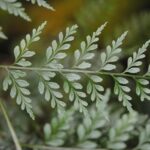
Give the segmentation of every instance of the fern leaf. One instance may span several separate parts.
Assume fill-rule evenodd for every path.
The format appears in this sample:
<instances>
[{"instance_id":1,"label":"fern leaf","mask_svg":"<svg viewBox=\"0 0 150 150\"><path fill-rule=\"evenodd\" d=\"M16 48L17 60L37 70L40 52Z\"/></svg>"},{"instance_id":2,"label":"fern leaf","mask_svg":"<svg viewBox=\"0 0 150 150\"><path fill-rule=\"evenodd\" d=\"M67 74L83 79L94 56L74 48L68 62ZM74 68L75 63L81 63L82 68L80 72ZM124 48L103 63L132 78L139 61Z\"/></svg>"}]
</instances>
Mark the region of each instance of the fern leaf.
<instances>
[{"instance_id":1,"label":"fern leaf","mask_svg":"<svg viewBox=\"0 0 150 150\"><path fill-rule=\"evenodd\" d=\"M126 70L125 69L124 73L132 73L130 74L134 73L133 74L140 72L140 68L138 68L142 65L142 61L141 61L144 57L145 59L145 54L144 53L146 52L148 45L149 47L150 41L150 40L148 41L140 48L139 48L138 52L134 52L132 57L130 57L128 58L128 62Z\"/></svg>"},{"instance_id":2,"label":"fern leaf","mask_svg":"<svg viewBox=\"0 0 150 150\"><path fill-rule=\"evenodd\" d=\"M84 100L85 96L86 98L86 93L82 91L83 87L83 86L77 81L81 79L80 75L73 73L69 73L67 74L63 74L64 80L64 88L65 92L69 94L69 99L70 101L74 101L74 105L75 109L79 109L79 111L85 113L83 114L87 115L87 108L86 108L88 105L89 104L85 101Z\"/></svg>"},{"instance_id":3,"label":"fern leaf","mask_svg":"<svg viewBox=\"0 0 150 150\"><path fill-rule=\"evenodd\" d=\"M62 114L59 114L58 117L54 117L51 122L49 125L49 123L45 124L43 129L44 131L44 133L45 141L47 145L56 146L62 146L64 144L67 137L67 131L71 128L72 116L74 114L74 110L73 109L69 109L71 110L68 110Z\"/></svg>"},{"instance_id":4,"label":"fern leaf","mask_svg":"<svg viewBox=\"0 0 150 150\"><path fill-rule=\"evenodd\" d=\"M139 138L139 142L136 148L134 149L141 150L148 150L150 147L150 124L146 124L146 126L144 130L143 128L140 132Z\"/></svg>"},{"instance_id":5,"label":"fern leaf","mask_svg":"<svg viewBox=\"0 0 150 150\"><path fill-rule=\"evenodd\" d=\"M59 37L58 42L55 40L52 41L52 46L48 47L46 54L46 58L47 62L46 61L46 66L52 68L63 68L63 66L62 65L57 63L59 61L63 59L67 56L65 51L69 49L71 45L70 44L74 39L74 34L75 34L78 27L77 25L73 25L73 26L69 28L70 27L66 28L66 32L64 36L62 32L59 33Z\"/></svg>"},{"instance_id":6,"label":"fern leaf","mask_svg":"<svg viewBox=\"0 0 150 150\"><path fill-rule=\"evenodd\" d=\"M93 106L89 112L89 116L84 118L83 121L83 123L79 124L77 128L77 132L78 138L77 145L78 147L90 149L95 148L98 146L96 142L96 140L100 138L102 135L102 131L101 133L100 129L105 127L107 122L107 121L103 115L102 111L106 112L107 111L103 109L105 109L105 105L103 105L102 109L95 109Z\"/></svg>"},{"instance_id":7,"label":"fern leaf","mask_svg":"<svg viewBox=\"0 0 150 150\"><path fill-rule=\"evenodd\" d=\"M70 48L71 44L69 43L74 40L74 34L76 33L77 25L73 25L72 27L68 28L66 28L66 32L64 36L62 32L59 33L59 37L58 42L56 40L52 41L52 46L51 46L47 48L46 57L46 63L44 66L51 68L63 68L63 65L60 64L59 61L65 58L67 55L65 51ZM59 89L60 85L59 87L58 83L51 82L51 79L55 77L56 74L53 72L44 72L40 74L40 78L39 85L38 84L40 94L45 94L45 99L48 101L51 100L51 105L53 108L57 105L58 109L60 107L65 107L65 102L58 100L63 97L61 93L57 91L57 92L54 90ZM53 86L54 85L56 86ZM44 92L45 90L45 93Z\"/></svg>"},{"instance_id":8,"label":"fern leaf","mask_svg":"<svg viewBox=\"0 0 150 150\"><path fill-rule=\"evenodd\" d=\"M15 62L14 65L22 66L24 67L31 66L32 64L31 62L26 60L26 58L29 58L35 55L35 52L29 50L29 46L34 42L36 42L40 39L39 35L43 32L42 31L44 28L46 24L46 22L42 23L37 29L33 29L32 34L33 35L27 34L25 38L26 39L22 39L19 45L17 45L14 49Z\"/></svg>"},{"instance_id":9,"label":"fern leaf","mask_svg":"<svg viewBox=\"0 0 150 150\"><path fill-rule=\"evenodd\" d=\"M92 36L89 36L89 34L86 38L86 41L82 41L80 45L80 50L78 49L74 52L75 60L74 68L82 69L86 69L91 67L91 63L87 62L88 61L92 59L92 58L96 55L92 52L98 48L98 44L95 43L99 40L99 36L105 27L107 23L106 23L104 24L96 30L97 31L93 33Z\"/></svg>"},{"instance_id":10,"label":"fern leaf","mask_svg":"<svg viewBox=\"0 0 150 150\"><path fill-rule=\"evenodd\" d=\"M96 101L96 106L100 105L99 104L99 101L103 100L104 96L100 93L104 91L104 87L99 84L101 83L103 79L97 75L88 75L88 80L87 89L87 93L91 96L91 100L94 101Z\"/></svg>"},{"instance_id":11,"label":"fern leaf","mask_svg":"<svg viewBox=\"0 0 150 150\"><path fill-rule=\"evenodd\" d=\"M150 100L150 89L148 88L149 82L148 80L144 79L135 79L136 83L136 93L139 97L140 96L141 101L144 101L144 99Z\"/></svg>"},{"instance_id":12,"label":"fern leaf","mask_svg":"<svg viewBox=\"0 0 150 150\"><path fill-rule=\"evenodd\" d=\"M147 72L145 73L145 77L150 77L150 66L149 64Z\"/></svg>"},{"instance_id":13,"label":"fern leaf","mask_svg":"<svg viewBox=\"0 0 150 150\"><path fill-rule=\"evenodd\" d=\"M45 95L45 99L46 101L50 101L51 103L51 107L54 108L57 106L59 112L60 109L61 111L61 107L65 107L66 105L63 101L59 100L62 99L63 96L61 92L58 91L60 87L60 85L59 84L55 82L51 82L51 80L50 82L51 78L55 77L56 74L52 72L42 72L39 76L39 82L38 87L40 94Z\"/></svg>"},{"instance_id":14,"label":"fern leaf","mask_svg":"<svg viewBox=\"0 0 150 150\"><path fill-rule=\"evenodd\" d=\"M7 37L2 31L2 27L0 25L0 38L3 39L7 39Z\"/></svg>"},{"instance_id":15,"label":"fern leaf","mask_svg":"<svg viewBox=\"0 0 150 150\"><path fill-rule=\"evenodd\" d=\"M116 41L112 41L112 46L110 46L110 45L106 47L106 52L103 52L101 55L101 66L100 71L104 70L105 71L110 71L115 69L116 67L116 65L112 64L112 63L116 62L119 58L120 57L116 56L118 54L123 50L119 47L123 44L122 43L126 36L128 32L127 31L123 33Z\"/></svg>"},{"instance_id":16,"label":"fern leaf","mask_svg":"<svg viewBox=\"0 0 150 150\"><path fill-rule=\"evenodd\" d=\"M114 92L117 96L118 94L118 97L119 101L123 101L123 106L127 107L127 108L130 112L132 109L132 107L130 106L132 106L130 102L128 102L132 99L131 95L130 97L128 93L132 90L126 85L128 84L128 80L126 78L122 77L113 77L114 81L115 81Z\"/></svg>"},{"instance_id":17,"label":"fern leaf","mask_svg":"<svg viewBox=\"0 0 150 150\"><path fill-rule=\"evenodd\" d=\"M5 91L8 90L9 86L11 86L10 94L11 98L16 99L16 103L19 105L21 105L21 109L24 110L26 110L28 114L29 114L32 119L34 119L34 116L32 110L31 99L29 98L30 92L28 89L29 83L24 79L23 79L26 75L26 73L22 71L18 70L12 70L8 72L8 75L3 82L3 88Z\"/></svg>"},{"instance_id":18,"label":"fern leaf","mask_svg":"<svg viewBox=\"0 0 150 150\"><path fill-rule=\"evenodd\" d=\"M25 1L29 1L33 4L37 3L39 7L40 6L41 8L41 6L54 11L54 8L48 4L45 0L27 0Z\"/></svg>"},{"instance_id":19,"label":"fern leaf","mask_svg":"<svg viewBox=\"0 0 150 150\"><path fill-rule=\"evenodd\" d=\"M126 148L126 143L125 143L129 138L131 134L131 130L132 132L134 128L136 123L137 123L137 114L138 113L134 112L128 115L126 114L122 116L122 118L115 123L114 127L111 128L109 132L109 139L107 144L107 148L109 149L116 150L121 150Z\"/></svg>"},{"instance_id":20,"label":"fern leaf","mask_svg":"<svg viewBox=\"0 0 150 150\"><path fill-rule=\"evenodd\" d=\"M11 86L10 96L13 98L16 98L16 101L18 105L21 105L21 109L23 110L25 109L30 116L34 119L34 116L32 110L31 99L29 98L30 92L27 88L29 85L27 81L23 79L26 75L26 73L22 71L18 70L15 70L15 68L12 70L8 70L8 77L6 77L3 83L3 88L5 91L8 90L8 87ZM32 34L32 35L27 34L25 39L21 40L20 45L15 47L14 49L15 61L14 65L18 65L23 67L26 66L30 66L32 62L26 61L26 58L32 57L35 53L31 51L29 51L29 46L34 42L39 40L40 39L39 35L40 35L46 23L45 21L44 23L37 28L38 29L33 29Z\"/></svg>"},{"instance_id":21,"label":"fern leaf","mask_svg":"<svg viewBox=\"0 0 150 150\"><path fill-rule=\"evenodd\" d=\"M17 1L18 0L0 0L0 8L6 11L7 11L11 14L16 15L14 16L19 16L24 19L28 21L32 21L31 20L27 14L26 15L25 10L22 6L22 3Z\"/></svg>"}]
</instances>

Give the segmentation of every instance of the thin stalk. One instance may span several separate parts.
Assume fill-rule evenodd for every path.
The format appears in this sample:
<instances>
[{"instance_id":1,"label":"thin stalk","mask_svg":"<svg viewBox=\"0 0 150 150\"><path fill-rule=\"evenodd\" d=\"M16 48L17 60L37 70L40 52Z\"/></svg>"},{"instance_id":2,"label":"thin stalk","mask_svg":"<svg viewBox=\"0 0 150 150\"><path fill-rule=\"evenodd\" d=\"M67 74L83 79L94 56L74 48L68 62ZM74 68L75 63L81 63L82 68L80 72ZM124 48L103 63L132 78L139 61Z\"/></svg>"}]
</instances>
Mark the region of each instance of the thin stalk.
<instances>
[{"instance_id":1,"label":"thin stalk","mask_svg":"<svg viewBox=\"0 0 150 150\"><path fill-rule=\"evenodd\" d=\"M89 74L99 74L109 76L119 76L133 78L133 79L135 78L139 78L150 79L150 77L147 76L134 74L135 75L130 74L120 73L113 73L101 71L84 70L74 69L61 69L53 68L49 68L43 67L45 68L33 67L26 67L12 66L0 65L0 68L3 69L21 70L28 71L43 71L56 72L61 73L59 72L68 73L79 73L86 74L84 73Z\"/></svg>"},{"instance_id":2,"label":"thin stalk","mask_svg":"<svg viewBox=\"0 0 150 150\"><path fill-rule=\"evenodd\" d=\"M21 146L18 139L14 129L13 128L13 127L7 113L4 105L1 99L0 102L0 107L4 116L4 117L6 121L11 134L13 140L15 144L16 150L22 150Z\"/></svg>"},{"instance_id":3,"label":"thin stalk","mask_svg":"<svg viewBox=\"0 0 150 150\"><path fill-rule=\"evenodd\" d=\"M41 150L84 150L81 148L73 148L59 147L52 147L40 145L24 144L20 144L23 145L21 146L27 148L36 149L34 148ZM92 149L94 150L105 150L107 149L103 149L99 148L100 149ZM91 150L91 149L87 149L86 147L86 150Z\"/></svg>"}]
</instances>

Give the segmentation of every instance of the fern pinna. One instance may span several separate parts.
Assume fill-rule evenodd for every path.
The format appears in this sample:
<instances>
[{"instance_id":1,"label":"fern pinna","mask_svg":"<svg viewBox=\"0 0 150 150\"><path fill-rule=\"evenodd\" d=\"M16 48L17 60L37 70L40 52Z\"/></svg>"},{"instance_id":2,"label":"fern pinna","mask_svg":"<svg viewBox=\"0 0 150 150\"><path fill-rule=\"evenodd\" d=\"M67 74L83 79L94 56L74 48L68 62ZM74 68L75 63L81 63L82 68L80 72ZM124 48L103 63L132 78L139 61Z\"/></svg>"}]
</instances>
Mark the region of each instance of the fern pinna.
<instances>
[{"instance_id":1,"label":"fern pinna","mask_svg":"<svg viewBox=\"0 0 150 150\"><path fill-rule=\"evenodd\" d=\"M61 112L66 105L66 103L62 99L64 95L61 89L62 84L56 82L51 80L58 74L62 76L63 80L63 88L66 94L68 94L68 99L74 104L75 108L86 115L88 114L87 108L88 104L85 97L89 96L91 97L91 101L95 102L97 107L99 107L100 103L103 99L105 88L102 84L103 76L109 76L113 79L114 83L114 93L118 96L118 100L122 102L123 106L125 106L129 111L133 111L131 102L132 98L130 95L131 89L129 83L131 79L135 81L136 85L136 94L140 97L141 101L150 99L149 92L150 94L150 89L148 88L149 82L150 70L150 66L147 72L143 74L138 74L140 71L140 67L142 64L142 60L146 57L145 53L149 45L150 40L145 43L138 51L133 53L133 56L129 57L127 63L127 68L121 72L117 72L116 68L116 63L122 50L121 46L128 32L124 32L117 40L112 41L111 45L107 46L106 51L101 53L99 62L100 66L95 70L89 70L92 66L91 60L95 57L95 51L98 47L97 43L99 39L99 36L105 27L107 23L104 24L97 29L92 35L88 35L85 41L81 42L80 48L74 51L74 61L73 65L67 68L61 63L64 58L68 55L67 50L71 47L71 43L74 39L74 36L77 30L77 25L73 25L72 27L67 27L65 33L60 32L57 40L53 40L50 46L46 49L45 63L40 67L31 67L32 63L27 58L32 58L36 53L30 50L30 45L35 42L39 41L41 34L47 22L43 22L37 29L33 29L32 34L27 34L26 36L14 49L15 62L11 65L1 65L0 68L7 70L7 75L3 82L3 88L6 92L10 88L10 96L14 99L16 99L16 103L21 106L21 110L26 110L29 115L34 119L34 115L32 109L32 101L30 97L29 85L29 81L26 81L27 71L34 71L37 73L37 77L39 77L38 90L40 94L44 95L45 100L50 102L52 108L57 107L58 112ZM88 82L85 89L82 83L80 82L83 77L87 78ZM114 69L116 72L112 72Z\"/></svg>"}]
</instances>

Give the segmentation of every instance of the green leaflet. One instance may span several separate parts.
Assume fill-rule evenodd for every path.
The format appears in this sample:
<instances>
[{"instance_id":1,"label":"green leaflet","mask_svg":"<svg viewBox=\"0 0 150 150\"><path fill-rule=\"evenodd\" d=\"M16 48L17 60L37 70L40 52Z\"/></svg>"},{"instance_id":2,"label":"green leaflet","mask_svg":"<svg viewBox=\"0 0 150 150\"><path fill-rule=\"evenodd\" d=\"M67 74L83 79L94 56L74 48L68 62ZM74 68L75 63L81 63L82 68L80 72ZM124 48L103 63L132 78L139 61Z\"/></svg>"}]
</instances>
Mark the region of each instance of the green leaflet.
<instances>
[{"instance_id":1,"label":"green leaflet","mask_svg":"<svg viewBox=\"0 0 150 150\"><path fill-rule=\"evenodd\" d=\"M24 19L28 21L31 21L30 17L25 13L25 8L22 7L22 3L17 1L18 0L0 0L0 8L4 10L10 12L8 13L12 14L16 16L19 16Z\"/></svg>"},{"instance_id":2,"label":"green leaflet","mask_svg":"<svg viewBox=\"0 0 150 150\"><path fill-rule=\"evenodd\" d=\"M107 24L106 22L105 24L104 24L98 28L95 32L93 32L92 36L89 36L89 34L86 38L86 41L82 41L80 45L80 51L78 48L74 53L75 61L74 68L82 69L86 69L91 67L91 63L90 62L86 62L92 59L95 55L93 51L97 49L98 48L98 44L97 43L99 40L99 35L100 35Z\"/></svg>"},{"instance_id":3,"label":"green leaflet","mask_svg":"<svg viewBox=\"0 0 150 150\"><path fill-rule=\"evenodd\" d=\"M140 96L141 101L144 101L144 99L150 100L150 89L148 88L149 82L148 80L144 79L135 79L136 81L136 93L139 97Z\"/></svg>"},{"instance_id":4,"label":"green leaflet","mask_svg":"<svg viewBox=\"0 0 150 150\"><path fill-rule=\"evenodd\" d=\"M69 74L63 74L65 81L64 79L64 83L63 87L65 92L69 95L69 99L71 102L74 101L74 105L75 109L77 109L81 112L83 112L86 116L87 114L88 113L86 108L88 105L89 104L85 101L84 100L85 96L86 98L86 93L82 91L83 87L78 81L81 78L80 75L72 73L67 73Z\"/></svg>"},{"instance_id":5,"label":"green leaflet","mask_svg":"<svg viewBox=\"0 0 150 150\"><path fill-rule=\"evenodd\" d=\"M146 128L142 128L139 132L140 132L138 145L137 146L135 149L138 150L148 150L150 147L150 125L148 122L145 127Z\"/></svg>"},{"instance_id":6,"label":"green leaflet","mask_svg":"<svg viewBox=\"0 0 150 150\"><path fill-rule=\"evenodd\" d=\"M116 65L115 65L111 63L117 62L119 58L118 55L122 50L120 47L121 46L123 41L125 38L128 32L127 31L123 33L116 41L112 41L112 46L110 46L110 45L106 47L106 52L103 52L101 55L101 66L100 71L104 70L105 71L110 71L116 69Z\"/></svg>"},{"instance_id":7,"label":"green leaflet","mask_svg":"<svg viewBox=\"0 0 150 150\"><path fill-rule=\"evenodd\" d=\"M7 36L3 33L2 28L0 25L0 38L3 39L7 39Z\"/></svg>"},{"instance_id":8,"label":"green leaflet","mask_svg":"<svg viewBox=\"0 0 150 150\"><path fill-rule=\"evenodd\" d=\"M54 11L54 8L47 3L46 0L25 0L27 1L31 1L32 5L33 4L37 3L39 7L40 6L41 7L42 6L43 7Z\"/></svg>"},{"instance_id":9,"label":"green leaflet","mask_svg":"<svg viewBox=\"0 0 150 150\"><path fill-rule=\"evenodd\" d=\"M20 16L22 18L27 21L31 21L30 17L26 14L25 9L20 1L16 0L0 0L0 7L1 9L6 11L10 14L12 14L16 16ZM27 1L31 1L32 5L33 4L37 3L39 7L40 6L41 6L54 11L54 8L48 4L45 0L25 0Z\"/></svg>"},{"instance_id":10,"label":"green leaflet","mask_svg":"<svg viewBox=\"0 0 150 150\"><path fill-rule=\"evenodd\" d=\"M46 101L50 101L51 103L51 107L54 108L57 106L59 112L59 109L61 109L61 107L65 107L66 105L63 101L59 100L63 98L63 97L62 93L58 91L60 89L60 85L59 84L55 82L51 82L51 80L50 82L51 78L55 77L56 74L52 72L44 72L39 75L40 80L38 85L38 89L41 95L42 94L43 96L43 93Z\"/></svg>"},{"instance_id":11,"label":"green leaflet","mask_svg":"<svg viewBox=\"0 0 150 150\"><path fill-rule=\"evenodd\" d=\"M55 117L52 119L50 124L48 123L45 124L43 129L44 133L45 141L47 145L56 146L60 146L64 144L68 134L67 132L71 127L72 124L71 123L73 119L72 116L74 113L74 109L70 109L63 113L58 115L58 117Z\"/></svg>"},{"instance_id":12,"label":"green leaflet","mask_svg":"<svg viewBox=\"0 0 150 150\"><path fill-rule=\"evenodd\" d=\"M133 131L135 127L135 125L137 122L137 113L135 112L131 112L133 113L123 115L121 119L117 121L114 125L115 126L111 128L109 132L109 141L107 143L107 148L117 150L125 149L126 147L126 143L125 143L129 138L131 134L131 131Z\"/></svg>"},{"instance_id":13,"label":"green leaflet","mask_svg":"<svg viewBox=\"0 0 150 150\"><path fill-rule=\"evenodd\" d=\"M134 73L133 74L140 72L140 68L138 68L142 65L142 61L140 61L146 57L144 53L145 53L150 43L150 40L148 41L140 48L139 48L138 52L134 52L133 55L133 56L128 58L127 67L125 71L123 72L126 73L132 73L130 74Z\"/></svg>"},{"instance_id":14,"label":"green leaflet","mask_svg":"<svg viewBox=\"0 0 150 150\"><path fill-rule=\"evenodd\" d=\"M78 141L77 142L77 147L88 148L88 149L91 148L96 148L98 146L96 142L94 141L98 139L102 136L101 128L104 128L106 125L107 121L102 112L107 112L104 110L106 105L107 104L100 104L104 106L100 107L103 109L96 109L94 107L89 110L89 116L84 118L83 121L83 123L79 124L77 128ZM105 114L106 116L106 113Z\"/></svg>"},{"instance_id":15,"label":"green leaflet","mask_svg":"<svg viewBox=\"0 0 150 150\"><path fill-rule=\"evenodd\" d=\"M66 31L64 35L61 31L58 36L58 41L54 40L52 42L51 46L48 47L46 53L46 66L52 68L63 68L63 65L58 63L59 61L63 59L67 56L66 52L71 46L71 44L70 44L74 39L74 34L75 34L78 27L77 25L73 25L73 26L69 28L68 26L66 29Z\"/></svg>"},{"instance_id":16,"label":"green leaflet","mask_svg":"<svg viewBox=\"0 0 150 150\"><path fill-rule=\"evenodd\" d=\"M27 34L25 38L26 39L22 39L19 45L17 45L14 49L15 62L14 65L16 65L24 67L31 66L32 64L31 62L26 60L26 58L29 58L35 55L35 52L29 50L29 46L33 43L39 41L40 37L39 35L43 32L42 31L44 28L46 24L46 22L43 22L37 29L33 29L32 32L31 36L30 34Z\"/></svg>"},{"instance_id":17,"label":"green leaflet","mask_svg":"<svg viewBox=\"0 0 150 150\"><path fill-rule=\"evenodd\" d=\"M118 97L119 101L122 101L123 102L123 106L127 107L127 108L130 112L132 109L131 105L132 106L130 102L129 102L132 98L129 94L129 93L131 90L128 86L127 84L129 83L128 80L123 77L113 77L115 82L114 91L115 94L119 96Z\"/></svg>"},{"instance_id":18,"label":"green leaflet","mask_svg":"<svg viewBox=\"0 0 150 150\"><path fill-rule=\"evenodd\" d=\"M89 81L87 85L87 93L91 96L91 100L94 101L96 101L96 106L99 107L99 101L103 100L104 98L103 94L101 93L104 91L104 87L99 84L102 82L103 79L99 76L97 75L89 75L88 78Z\"/></svg>"}]
</instances>

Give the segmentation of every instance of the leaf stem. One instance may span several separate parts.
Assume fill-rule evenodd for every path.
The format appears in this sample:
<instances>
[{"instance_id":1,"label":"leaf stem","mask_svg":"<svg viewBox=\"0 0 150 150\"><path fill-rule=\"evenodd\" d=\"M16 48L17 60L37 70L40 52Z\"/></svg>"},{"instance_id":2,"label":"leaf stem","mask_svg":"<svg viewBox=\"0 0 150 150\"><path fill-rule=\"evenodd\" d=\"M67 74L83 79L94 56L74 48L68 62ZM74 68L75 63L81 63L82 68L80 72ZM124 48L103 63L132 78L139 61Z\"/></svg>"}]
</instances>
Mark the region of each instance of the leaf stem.
<instances>
[{"instance_id":1,"label":"leaf stem","mask_svg":"<svg viewBox=\"0 0 150 150\"><path fill-rule=\"evenodd\" d=\"M30 71L42 71L57 72L72 73L81 73L86 74L84 73L89 74L99 74L109 76L120 76L132 78L134 79L135 78L141 78L150 79L150 77L147 76L134 74L135 75L124 73L113 73L101 71L86 70L74 69L66 69L52 68L42 67L44 68L34 67L23 67L7 65L0 65L0 68L3 69L21 70Z\"/></svg>"},{"instance_id":2,"label":"leaf stem","mask_svg":"<svg viewBox=\"0 0 150 150\"><path fill-rule=\"evenodd\" d=\"M13 128L13 127L7 113L4 105L1 99L0 102L0 107L4 116L4 117L6 121L11 134L13 140L15 144L16 150L22 150L21 146L18 139L14 129Z\"/></svg>"},{"instance_id":3,"label":"leaf stem","mask_svg":"<svg viewBox=\"0 0 150 150\"><path fill-rule=\"evenodd\" d=\"M22 147L28 148L35 149L35 148L45 150L84 150L80 148L73 148L59 147L51 147L42 145L38 145L26 144L22 144L21 143ZM100 149L93 149L96 150L105 150L107 149L103 149L99 148ZM92 150L90 149L85 149L88 150Z\"/></svg>"}]
</instances>

